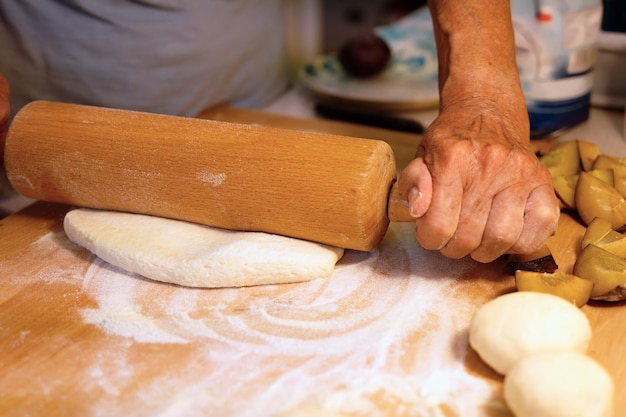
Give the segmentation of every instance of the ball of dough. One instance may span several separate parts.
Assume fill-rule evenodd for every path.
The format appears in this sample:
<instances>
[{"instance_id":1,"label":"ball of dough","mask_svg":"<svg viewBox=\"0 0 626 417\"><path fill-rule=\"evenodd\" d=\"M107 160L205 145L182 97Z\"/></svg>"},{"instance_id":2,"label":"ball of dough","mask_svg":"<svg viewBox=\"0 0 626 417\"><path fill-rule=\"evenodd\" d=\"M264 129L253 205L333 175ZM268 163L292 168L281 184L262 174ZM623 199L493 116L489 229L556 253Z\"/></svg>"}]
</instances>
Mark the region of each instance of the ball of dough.
<instances>
[{"instance_id":1,"label":"ball of dough","mask_svg":"<svg viewBox=\"0 0 626 417\"><path fill-rule=\"evenodd\" d=\"M546 351L565 350L586 353L592 334L590 323L584 313L573 304L557 296L535 292L514 292L495 298L480 307L473 317L470 326L469 342L472 347L485 362L499 373L504 374L518 361L529 354Z\"/></svg>"},{"instance_id":2,"label":"ball of dough","mask_svg":"<svg viewBox=\"0 0 626 417\"><path fill-rule=\"evenodd\" d=\"M516 364L505 377L504 386L504 399L516 417L611 417L614 389L612 379L605 369L586 355L575 352L562 351L560 352L543 352L529 355Z\"/></svg>"}]
</instances>

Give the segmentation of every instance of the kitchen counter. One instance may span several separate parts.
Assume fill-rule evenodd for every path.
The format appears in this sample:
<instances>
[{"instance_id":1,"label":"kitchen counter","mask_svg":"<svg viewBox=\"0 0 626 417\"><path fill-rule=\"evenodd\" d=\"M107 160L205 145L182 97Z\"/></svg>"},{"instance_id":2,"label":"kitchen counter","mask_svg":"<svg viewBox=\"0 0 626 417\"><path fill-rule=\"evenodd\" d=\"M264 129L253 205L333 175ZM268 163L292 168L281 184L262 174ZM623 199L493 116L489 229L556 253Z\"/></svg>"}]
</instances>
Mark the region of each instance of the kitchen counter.
<instances>
[{"instance_id":1,"label":"kitchen counter","mask_svg":"<svg viewBox=\"0 0 626 417\"><path fill-rule=\"evenodd\" d=\"M147 280L109 265L68 241L62 229L63 216L71 207L39 201L0 221L0 415L129 416L286 416L305 410L354 416L512 417L501 399L502 378L484 364L467 344L467 330L473 311L489 299L514 289L513 275L503 260L486 265L467 260L450 260L416 245L411 224L393 224L379 249L369 252L347 251L330 278L307 283L211 290L185 288ZM201 117L388 140L401 167L412 158L416 135L325 120L284 116L296 107L285 96L265 113L220 107L203 113ZM608 369L616 384L616 416L626 411L626 363L622 344L626 336L626 305L593 303L582 308L594 330L589 354ZM584 227L566 214L549 245L560 267L571 271ZM581 135L602 133L602 150L626 154L623 144L615 133L621 129L614 114L595 111L589 124L601 123L602 127L577 128Z\"/></svg>"}]
</instances>

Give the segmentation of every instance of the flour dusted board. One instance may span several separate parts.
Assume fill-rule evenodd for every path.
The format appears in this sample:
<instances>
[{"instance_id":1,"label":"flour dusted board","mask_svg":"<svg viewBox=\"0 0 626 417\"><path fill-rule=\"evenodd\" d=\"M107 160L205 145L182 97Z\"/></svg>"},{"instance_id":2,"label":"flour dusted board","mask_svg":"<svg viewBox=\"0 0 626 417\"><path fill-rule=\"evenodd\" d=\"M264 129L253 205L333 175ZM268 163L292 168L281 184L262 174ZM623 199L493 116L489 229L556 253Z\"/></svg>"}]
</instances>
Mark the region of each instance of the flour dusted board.
<instances>
[{"instance_id":1,"label":"flour dusted board","mask_svg":"<svg viewBox=\"0 0 626 417\"><path fill-rule=\"evenodd\" d=\"M365 253L348 251L330 279L300 284L217 290L198 290L151 282L112 267L68 242L59 223L35 235L20 251L27 265L2 259L6 288L22 288L2 306L19 304L21 311L2 328L2 341L11 340L18 350L3 346L4 372L0 380L2 392L15 381L21 389L11 391L15 405L26 411L55 410L66 414L145 415L166 409L182 413L220 415L272 415L300 405L312 405L356 415L375 415L393 409L399 402L417 413L431 410L439 415L463 409L500 408L498 402L491 399L498 384L480 378L480 372L490 372L474 360L479 372L466 369L468 352L462 334L473 309L494 290L488 279L496 280L502 266L487 268L468 262L453 262L417 249L407 225L393 230L379 252ZM55 267L41 267L38 258L48 259Z\"/></svg>"},{"instance_id":2,"label":"flour dusted board","mask_svg":"<svg viewBox=\"0 0 626 417\"><path fill-rule=\"evenodd\" d=\"M348 251L328 280L260 287L209 290L185 288L146 280L111 266L66 240L61 224L67 207L40 203L0 222L0 265L4 274L0 295L0 413L43 415L152 415L165 412L230 416L273 415L304 405L356 416L411 415L460 416L508 416L501 400L501 378L483 364L467 346L467 324L476 307L513 287L505 263L482 265L467 261L452 261L419 248L414 242L410 225L394 224L379 251L367 253ZM620 335L625 335L626 311L621 307L588 306L583 309L595 327L590 354L610 369L617 385L617 410L624 409L625 387Z\"/></svg>"}]
</instances>

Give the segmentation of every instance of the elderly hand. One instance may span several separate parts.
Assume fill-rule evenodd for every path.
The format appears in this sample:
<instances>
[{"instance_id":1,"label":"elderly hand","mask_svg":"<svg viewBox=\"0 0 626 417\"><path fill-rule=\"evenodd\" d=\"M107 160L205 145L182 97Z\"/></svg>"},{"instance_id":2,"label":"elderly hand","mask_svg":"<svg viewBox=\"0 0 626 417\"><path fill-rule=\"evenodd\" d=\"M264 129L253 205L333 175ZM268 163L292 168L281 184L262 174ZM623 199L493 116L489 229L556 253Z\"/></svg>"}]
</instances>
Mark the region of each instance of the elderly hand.
<instances>
[{"instance_id":1,"label":"elderly hand","mask_svg":"<svg viewBox=\"0 0 626 417\"><path fill-rule=\"evenodd\" d=\"M424 248L440 250L446 257L459 258L469 255L479 262L490 262L505 253L530 253L540 248L554 232L558 223L559 209L549 173L541 164L530 147L527 114L521 106L504 106L485 98L473 98L449 104L440 110L440 115L426 131L416 158L401 174L399 180L400 191L409 200L409 207L416 218L416 238Z\"/></svg>"},{"instance_id":2,"label":"elderly hand","mask_svg":"<svg viewBox=\"0 0 626 417\"><path fill-rule=\"evenodd\" d=\"M4 147L6 135L10 113L9 96L10 92L8 82L4 76L0 73L0 168L3 164L4 160Z\"/></svg>"},{"instance_id":3,"label":"elderly hand","mask_svg":"<svg viewBox=\"0 0 626 417\"><path fill-rule=\"evenodd\" d=\"M400 192L408 200L410 210L416 218L416 238L424 248L439 250L448 257L459 258L469 255L479 262L489 262L506 253L531 253L541 248L556 229L560 212L549 172L541 164L531 149L529 135L529 121L518 73L510 3L490 0L476 0L461 2L453 0L427 0L432 14L438 54L440 103L439 116L426 131L415 159L402 172L398 181Z\"/></svg>"}]
</instances>

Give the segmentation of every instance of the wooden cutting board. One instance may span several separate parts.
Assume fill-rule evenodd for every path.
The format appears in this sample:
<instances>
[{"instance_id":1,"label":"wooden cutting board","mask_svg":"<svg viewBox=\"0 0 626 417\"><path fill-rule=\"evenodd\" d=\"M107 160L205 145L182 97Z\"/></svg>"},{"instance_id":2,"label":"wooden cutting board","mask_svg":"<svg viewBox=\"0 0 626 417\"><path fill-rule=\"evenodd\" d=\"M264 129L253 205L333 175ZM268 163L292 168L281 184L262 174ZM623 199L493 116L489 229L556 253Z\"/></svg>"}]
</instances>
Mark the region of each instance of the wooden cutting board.
<instances>
[{"instance_id":1,"label":"wooden cutting board","mask_svg":"<svg viewBox=\"0 0 626 417\"><path fill-rule=\"evenodd\" d=\"M355 416L510 416L501 399L502 378L487 367L467 345L467 326L474 310L491 298L514 289L513 277L504 261L483 265L467 260L454 261L420 248L413 239L411 224L393 224L380 249L368 253L347 251L331 278L308 283L233 289L199 290L152 282L110 266L68 241L62 230L62 218L70 207L40 202L0 221L0 415L21 416L78 415L275 416L306 408ZM616 385L616 417L626 412L626 354L621 340L626 340L626 305L596 304L583 307L595 330L589 354L610 370ZM225 120L265 124L389 140L396 153L399 168L411 159L415 147L413 135L332 122L299 120L240 110L218 109L204 115ZM564 214L558 232L549 244L562 268L572 268L584 227Z\"/></svg>"}]
</instances>

